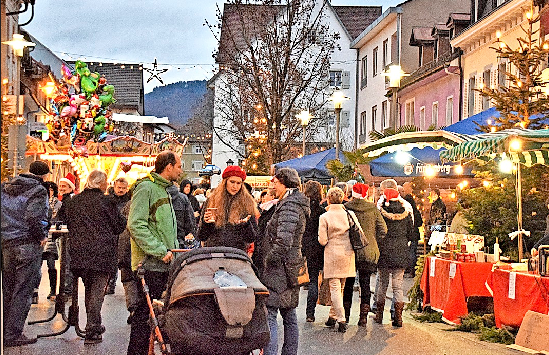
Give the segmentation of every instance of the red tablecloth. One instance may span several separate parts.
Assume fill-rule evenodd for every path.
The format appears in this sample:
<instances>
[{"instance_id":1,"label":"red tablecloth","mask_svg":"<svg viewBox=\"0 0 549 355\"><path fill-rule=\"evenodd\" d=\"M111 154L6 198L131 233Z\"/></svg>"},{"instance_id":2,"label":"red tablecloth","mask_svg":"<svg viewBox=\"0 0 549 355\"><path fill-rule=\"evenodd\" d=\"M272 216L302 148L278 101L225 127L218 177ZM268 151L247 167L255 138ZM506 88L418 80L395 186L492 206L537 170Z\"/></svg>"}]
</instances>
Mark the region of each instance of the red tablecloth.
<instances>
[{"instance_id":1,"label":"red tablecloth","mask_svg":"<svg viewBox=\"0 0 549 355\"><path fill-rule=\"evenodd\" d=\"M514 294L514 299L510 298L509 283L511 272L507 270L495 269L489 277L486 283L493 295L494 303L494 310L496 325L498 327L505 325L516 327L520 326L523 318L528 310L546 314L549 312L549 277L543 277L536 275L526 273L516 272L516 276Z\"/></svg>"},{"instance_id":2,"label":"red tablecloth","mask_svg":"<svg viewBox=\"0 0 549 355\"><path fill-rule=\"evenodd\" d=\"M472 296L481 296L492 297L485 285L486 279L490 276L493 263L463 262L454 261L433 257L428 257L426 261L420 285L421 289L424 293L423 304L443 313L443 319L449 322L456 324L460 323L459 317L468 314L467 303L467 297ZM431 259L434 259L435 266L434 277L431 271ZM455 275L450 277L451 264L455 264Z\"/></svg>"}]
</instances>

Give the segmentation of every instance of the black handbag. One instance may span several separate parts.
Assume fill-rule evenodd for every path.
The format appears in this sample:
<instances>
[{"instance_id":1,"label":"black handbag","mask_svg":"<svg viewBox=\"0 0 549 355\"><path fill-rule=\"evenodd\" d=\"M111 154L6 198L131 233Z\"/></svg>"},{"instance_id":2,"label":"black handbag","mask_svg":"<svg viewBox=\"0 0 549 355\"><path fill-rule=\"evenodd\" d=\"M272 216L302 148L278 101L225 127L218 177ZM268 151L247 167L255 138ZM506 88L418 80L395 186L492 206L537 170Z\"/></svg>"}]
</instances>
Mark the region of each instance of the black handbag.
<instances>
[{"instance_id":1,"label":"black handbag","mask_svg":"<svg viewBox=\"0 0 549 355\"><path fill-rule=\"evenodd\" d=\"M352 217L350 213L346 210L348 218L349 224L349 238L352 246L354 250L358 250L362 249L367 246L367 241L365 236L360 226L356 220Z\"/></svg>"}]
</instances>

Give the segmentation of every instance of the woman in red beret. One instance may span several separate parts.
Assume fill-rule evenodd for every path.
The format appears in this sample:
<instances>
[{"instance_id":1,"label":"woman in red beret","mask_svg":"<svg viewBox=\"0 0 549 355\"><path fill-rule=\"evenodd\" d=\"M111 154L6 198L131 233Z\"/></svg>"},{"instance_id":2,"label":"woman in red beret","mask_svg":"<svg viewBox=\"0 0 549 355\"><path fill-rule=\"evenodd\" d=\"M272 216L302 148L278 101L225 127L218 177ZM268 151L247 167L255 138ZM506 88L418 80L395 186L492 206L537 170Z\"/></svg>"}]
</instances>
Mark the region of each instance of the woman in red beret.
<instances>
[{"instance_id":1,"label":"woman in red beret","mask_svg":"<svg viewBox=\"0 0 549 355\"><path fill-rule=\"evenodd\" d=\"M205 246L210 247L221 246L238 248L242 250L246 251L249 243L253 243L256 238L257 224L255 216L259 214L256 203L246 188L243 188L243 183L246 178L246 173L239 166L233 165L227 167L222 174L223 179L220 184L212 193L204 204L200 219L198 235L198 240L203 241Z\"/></svg>"}]
</instances>

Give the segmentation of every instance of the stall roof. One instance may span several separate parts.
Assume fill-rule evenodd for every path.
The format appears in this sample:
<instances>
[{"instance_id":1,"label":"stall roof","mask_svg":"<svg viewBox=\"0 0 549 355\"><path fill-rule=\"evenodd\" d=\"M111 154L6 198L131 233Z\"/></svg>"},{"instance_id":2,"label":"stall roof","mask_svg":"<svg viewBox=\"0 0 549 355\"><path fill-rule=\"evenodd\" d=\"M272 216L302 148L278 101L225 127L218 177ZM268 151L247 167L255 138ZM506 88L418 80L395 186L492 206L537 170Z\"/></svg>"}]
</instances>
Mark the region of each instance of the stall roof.
<instances>
[{"instance_id":1,"label":"stall roof","mask_svg":"<svg viewBox=\"0 0 549 355\"><path fill-rule=\"evenodd\" d=\"M112 119L115 121L124 122L129 122L149 124L169 124L169 117L143 116L113 113Z\"/></svg>"}]
</instances>

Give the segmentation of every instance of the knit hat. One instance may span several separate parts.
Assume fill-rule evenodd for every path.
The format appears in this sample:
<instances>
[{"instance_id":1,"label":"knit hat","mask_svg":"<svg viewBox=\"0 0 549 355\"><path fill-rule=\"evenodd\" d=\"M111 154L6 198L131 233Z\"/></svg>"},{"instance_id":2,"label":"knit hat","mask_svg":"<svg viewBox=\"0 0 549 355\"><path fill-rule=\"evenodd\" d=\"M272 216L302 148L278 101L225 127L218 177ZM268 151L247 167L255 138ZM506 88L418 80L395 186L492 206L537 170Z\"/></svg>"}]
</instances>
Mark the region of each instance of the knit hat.
<instances>
[{"instance_id":1,"label":"knit hat","mask_svg":"<svg viewBox=\"0 0 549 355\"><path fill-rule=\"evenodd\" d=\"M222 176L223 179L226 179L232 176L240 177L243 181L246 180L246 173L240 166L236 165L230 165L223 171Z\"/></svg>"},{"instance_id":2,"label":"knit hat","mask_svg":"<svg viewBox=\"0 0 549 355\"><path fill-rule=\"evenodd\" d=\"M292 168L281 168L276 172L274 177L276 177L280 183L281 183L287 188L298 188L301 182L300 178L296 170Z\"/></svg>"},{"instance_id":3,"label":"knit hat","mask_svg":"<svg viewBox=\"0 0 549 355\"><path fill-rule=\"evenodd\" d=\"M357 183L353 185L352 196L354 198L361 199L365 197L366 197L369 186L365 184L361 183Z\"/></svg>"},{"instance_id":4,"label":"knit hat","mask_svg":"<svg viewBox=\"0 0 549 355\"><path fill-rule=\"evenodd\" d=\"M31 163L29 168L29 172L34 175L41 176L50 173L49 165L43 161L38 160Z\"/></svg>"},{"instance_id":5,"label":"knit hat","mask_svg":"<svg viewBox=\"0 0 549 355\"><path fill-rule=\"evenodd\" d=\"M389 200L394 199L399 197L399 192L395 189L391 188L387 188L384 190L384 194L387 200Z\"/></svg>"},{"instance_id":6,"label":"knit hat","mask_svg":"<svg viewBox=\"0 0 549 355\"><path fill-rule=\"evenodd\" d=\"M71 173L67 173L67 175L63 178L60 179L59 182L65 182L73 189L71 190L75 190L75 176Z\"/></svg>"}]
</instances>

